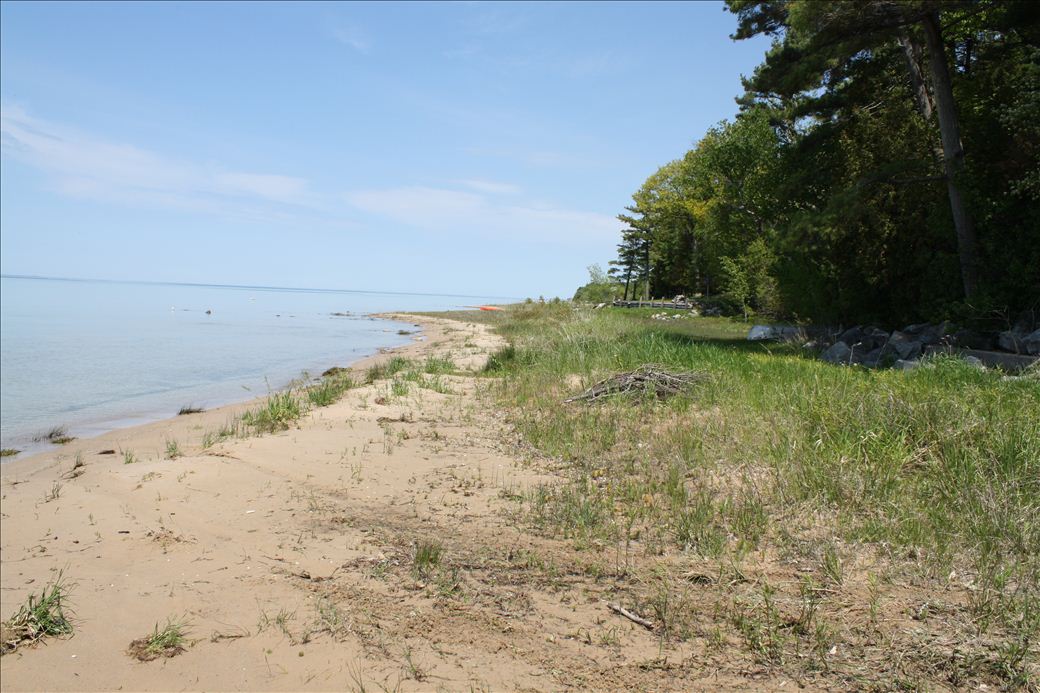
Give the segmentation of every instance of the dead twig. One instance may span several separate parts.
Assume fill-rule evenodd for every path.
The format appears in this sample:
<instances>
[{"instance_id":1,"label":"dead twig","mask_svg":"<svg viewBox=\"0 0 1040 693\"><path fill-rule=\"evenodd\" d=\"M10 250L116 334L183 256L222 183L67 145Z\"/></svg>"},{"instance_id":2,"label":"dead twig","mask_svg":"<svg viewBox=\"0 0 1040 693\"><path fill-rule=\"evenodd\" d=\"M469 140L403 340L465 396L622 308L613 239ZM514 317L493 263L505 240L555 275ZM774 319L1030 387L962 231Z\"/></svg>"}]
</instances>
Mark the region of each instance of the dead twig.
<instances>
[{"instance_id":1,"label":"dead twig","mask_svg":"<svg viewBox=\"0 0 1040 693\"><path fill-rule=\"evenodd\" d=\"M593 401L606 397L636 393L652 393L662 399L678 394L695 384L707 379L707 374L695 372L672 372L656 365L644 365L630 372L616 374L597 383L583 393L563 400L568 403L578 401Z\"/></svg>"},{"instance_id":2,"label":"dead twig","mask_svg":"<svg viewBox=\"0 0 1040 693\"><path fill-rule=\"evenodd\" d=\"M607 605L610 610L649 630L654 632L655 628L653 623L629 611L618 604L608 603Z\"/></svg>"}]
</instances>

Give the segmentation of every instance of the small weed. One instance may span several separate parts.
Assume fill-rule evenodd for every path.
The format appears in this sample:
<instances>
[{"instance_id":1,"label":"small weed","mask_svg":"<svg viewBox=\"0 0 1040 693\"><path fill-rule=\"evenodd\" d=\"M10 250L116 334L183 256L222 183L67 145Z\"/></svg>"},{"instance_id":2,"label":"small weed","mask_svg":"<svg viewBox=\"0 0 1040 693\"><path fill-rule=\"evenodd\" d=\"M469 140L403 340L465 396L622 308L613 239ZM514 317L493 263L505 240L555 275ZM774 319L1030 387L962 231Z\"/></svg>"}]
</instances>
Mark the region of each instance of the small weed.
<instances>
[{"instance_id":1,"label":"small weed","mask_svg":"<svg viewBox=\"0 0 1040 693\"><path fill-rule=\"evenodd\" d=\"M272 619L266 612L261 610L257 628L258 632L262 632L269 627L273 626L280 630L291 642L295 639L289 628L289 623L295 619L296 615L295 611L290 612L283 608Z\"/></svg>"},{"instance_id":2,"label":"small weed","mask_svg":"<svg viewBox=\"0 0 1040 693\"><path fill-rule=\"evenodd\" d=\"M205 412L204 408L196 406L193 404L189 404L181 407L178 412L178 416L188 415L200 413Z\"/></svg>"},{"instance_id":3,"label":"small weed","mask_svg":"<svg viewBox=\"0 0 1040 693\"><path fill-rule=\"evenodd\" d=\"M69 480L77 478L84 473L86 464L83 458L82 452L77 452L73 465L69 470L62 474L63 479Z\"/></svg>"},{"instance_id":4,"label":"small weed","mask_svg":"<svg viewBox=\"0 0 1040 693\"><path fill-rule=\"evenodd\" d=\"M334 637L340 637L350 630L349 620L331 599L323 596L318 598L316 605L317 616L313 632L325 632Z\"/></svg>"},{"instance_id":5,"label":"small weed","mask_svg":"<svg viewBox=\"0 0 1040 693\"><path fill-rule=\"evenodd\" d=\"M132 464L137 462L138 460L134 453L129 450L122 452L124 464Z\"/></svg>"},{"instance_id":6,"label":"small weed","mask_svg":"<svg viewBox=\"0 0 1040 693\"><path fill-rule=\"evenodd\" d=\"M410 647L405 647L403 654L404 666L404 670L407 677L418 682L424 681L427 677L427 673L413 661L412 651Z\"/></svg>"},{"instance_id":7,"label":"small weed","mask_svg":"<svg viewBox=\"0 0 1040 693\"><path fill-rule=\"evenodd\" d=\"M2 643L0 643L0 654L7 654L16 650L25 645L32 645L49 636L65 636L73 633L73 625L65 613L65 603L68 597L69 587L64 581L61 572L55 581L45 586L38 597L30 593L26 602L12 618L2 623Z\"/></svg>"},{"instance_id":8,"label":"small weed","mask_svg":"<svg viewBox=\"0 0 1040 693\"><path fill-rule=\"evenodd\" d=\"M44 502L50 502L56 500L60 497L62 485L56 481L52 485L50 491L45 494L44 498Z\"/></svg>"},{"instance_id":9,"label":"small weed","mask_svg":"<svg viewBox=\"0 0 1040 693\"><path fill-rule=\"evenodd\" d=\"M821 565L823 571L827 578L835 585L841 585L843 581L843 562L836 548L831 543L825 548Z\"/></svg>"},{"instance_id":10,"label":"small weed","mask_svg":"<svg viewBox=\"0 0 1040 693\"><path fill-rule=\"evenodd\" d=\"M410 389L408 384L404 379L394 378L391 385L391 395L394 397L403 397L409 394Z\"/></svg>"},{"instance_id":11,"label":"small weed","mask_svg":"<svg viewBox=\"0 0 1040 693\"><path fill-rule=\"evenodd\" d=\"M167 459L173 460L183 456L183 453L179 446L178 442L175 440L166 440L166 455Z\"/></svg>"},{"instance_id":12,"label":"small weed","mask_svg":"<svg viewBox=\"0 0 1040 693\"><path fill-rule=\"evenodd\" d=\"M167 658L175 656L183 652L187 641L186 635L187 624L169 619L166 624L161 630L157 622L151 635L132 641L129 646L128 651L129 655L140 661L150 661L162 657Z\"/></svg>"},{"instance_id":13,"label":"small weed","mask_svg":"<svg viewBox=\"0 0 1040 693\"><path fill-rule=\"evenodd\" d=\"M4 457L13 456L19 454L20 452L19 450L10 448L0 449L0 457Z\"/></svg>"},{"instance_id":14,"label":"small weed","mask_svg":"<svg viewBox=\"0 0 1040 693\"><path fill-rule=\"evenodd\" d=\"M442 558L443 548L441 544L432 540L421 540L416 545L413 556L413 571L418 578L426 578L430 572L438 567Z\"/></svg>"}]
</instances>

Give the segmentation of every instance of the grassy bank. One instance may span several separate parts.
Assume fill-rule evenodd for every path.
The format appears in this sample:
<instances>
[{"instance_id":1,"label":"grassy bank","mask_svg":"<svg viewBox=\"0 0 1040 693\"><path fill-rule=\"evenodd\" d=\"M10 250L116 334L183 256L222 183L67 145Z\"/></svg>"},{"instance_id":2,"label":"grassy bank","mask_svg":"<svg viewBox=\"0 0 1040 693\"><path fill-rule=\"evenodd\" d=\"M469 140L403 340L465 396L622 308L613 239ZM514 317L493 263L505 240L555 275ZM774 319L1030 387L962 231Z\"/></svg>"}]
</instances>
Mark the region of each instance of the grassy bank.
<instances>
[{"instance_id":1,"label":"grassy bank","mask_svg":"<svg viewBox=\"0 0 1040 693\"><path fill-rule=\"evenodd\" d=\"M929 687L989 682L1010 688L1036 684L1037 638L1040 631L1040 382L1012 380L947 357L910 372L875 371L824 364L792 347L747 343L746 325L722 319L651 320L652 311L576 309L568 305L531 305L481 315L511 341L488 365L493 397L509 410L515 430L534 463L550 466L566 480L531 489L519 499L518 519L540 534L568 539L576 551L611 553L620 591L643 613L657 613L665 641L738 646L758 664L855 685ZM685 393L663 400L649 393L585 403L563 401L608 376L650 363L703 376Z\"/></svg>"}]
</instances>

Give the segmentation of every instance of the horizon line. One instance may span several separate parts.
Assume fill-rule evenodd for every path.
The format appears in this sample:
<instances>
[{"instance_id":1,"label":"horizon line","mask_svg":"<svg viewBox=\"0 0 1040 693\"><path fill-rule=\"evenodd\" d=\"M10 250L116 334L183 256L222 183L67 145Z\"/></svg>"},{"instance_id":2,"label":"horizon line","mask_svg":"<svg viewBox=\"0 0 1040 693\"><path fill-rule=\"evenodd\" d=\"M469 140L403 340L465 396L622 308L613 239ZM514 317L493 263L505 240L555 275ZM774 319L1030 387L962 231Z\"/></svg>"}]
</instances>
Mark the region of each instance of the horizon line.
<instances>
[{"instance_id":1,"label":"horizon line","mask_svg":"<svg viewBox=\"0 0 1040 693\"><path fill-rule=\"evenodd\" d=\"M335 289L308 287L297 287L229 284L148 280L90 278L0 273L1 278L60 281L175 286L210 288L249 289L249 290L329 293L377 294L409 296L424 296L483 299L523 300L523 297L446 293L351 289Z\"/></svg>"}]
</instances>

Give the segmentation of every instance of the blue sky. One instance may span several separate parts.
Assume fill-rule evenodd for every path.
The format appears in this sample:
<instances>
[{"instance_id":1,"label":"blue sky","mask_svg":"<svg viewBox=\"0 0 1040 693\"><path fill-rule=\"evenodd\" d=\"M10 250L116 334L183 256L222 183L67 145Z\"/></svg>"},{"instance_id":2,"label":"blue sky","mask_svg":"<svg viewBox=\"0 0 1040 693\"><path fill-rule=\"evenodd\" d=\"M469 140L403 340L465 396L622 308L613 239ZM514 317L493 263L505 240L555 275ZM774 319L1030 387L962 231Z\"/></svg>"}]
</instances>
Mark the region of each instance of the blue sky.
<instances>
[{"instance_id":1,"label":"blue sky","mask_svg":"<svg viewBox=\"0 0 1040 693\"><path fill-rule=\"evenodd\" d=\"M733 42L735 18L718 3L335 4L331 3L48 4L3 2L0 8L0 101L3 110L0 167L0 272L18 274L517 296L568 296L587 277L585 266L612 259L620 225L614 218L649 174L690 147L715 122L735 115L741 74L750 74L768 46L762 40Z\"/></svg>"}]
</instances>

